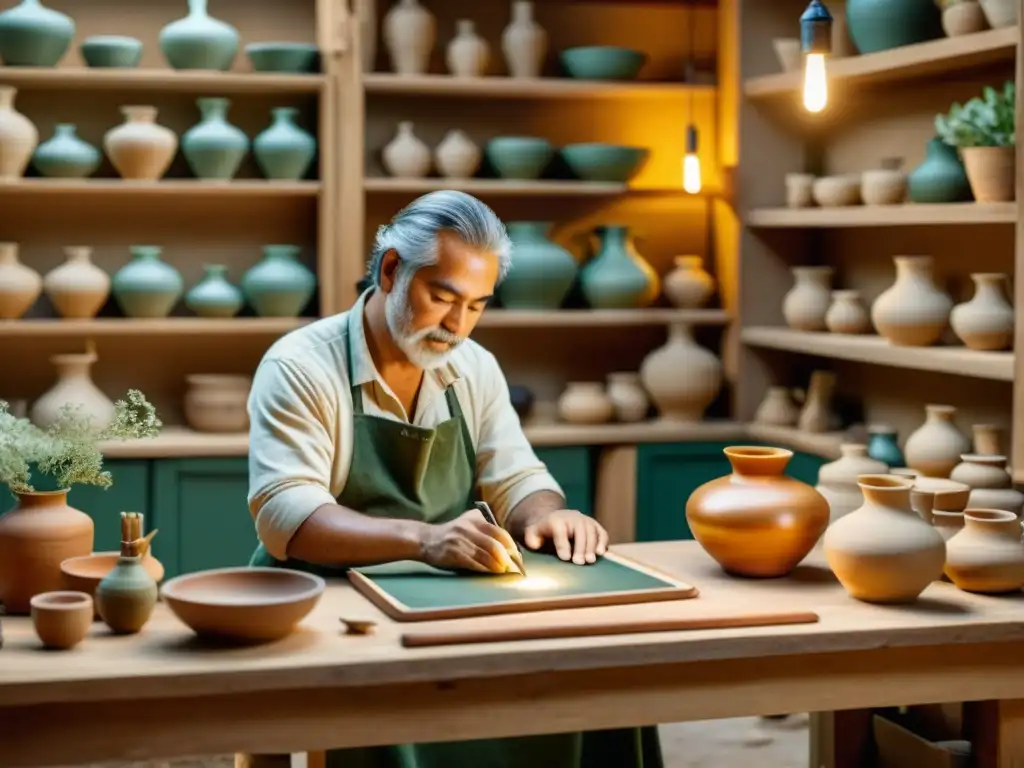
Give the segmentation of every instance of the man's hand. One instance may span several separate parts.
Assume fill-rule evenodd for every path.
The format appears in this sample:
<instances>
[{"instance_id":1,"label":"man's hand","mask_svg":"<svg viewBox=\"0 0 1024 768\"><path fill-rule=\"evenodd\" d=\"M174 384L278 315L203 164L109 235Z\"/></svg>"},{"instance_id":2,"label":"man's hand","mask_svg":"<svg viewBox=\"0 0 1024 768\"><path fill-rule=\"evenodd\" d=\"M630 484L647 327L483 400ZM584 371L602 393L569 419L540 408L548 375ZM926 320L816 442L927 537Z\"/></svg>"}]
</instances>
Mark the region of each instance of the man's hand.
<instances>
[{"instance_id":1,"label":"man's hand","mask_svg":"<svg viewBox=\"0 0 1024 768\"><path fill-rule=\"evenodd\" d=\"M533 516L523 529L522 538L527 547L533 550L539 549L547 538L552 540L557 554L560 559L582 565L596 562L597 557L605 554L608 543L608 532L595 520L575 510L559 509Z\"/></svg>"},{"instance_id":2,"label":"man's hand","mask_svg":"<svg viewBox=\"0 0 1024 768\"><path fill-rule=\"evenodd\" d=\"M467 570L500 574L517 570L509 551L516 551L515 542L506 530L488 523L480 511L475 509L464 513L454 520L443 524L424 525L420 544L423 561L438 568Z\"/></svg>"}]
</instances>

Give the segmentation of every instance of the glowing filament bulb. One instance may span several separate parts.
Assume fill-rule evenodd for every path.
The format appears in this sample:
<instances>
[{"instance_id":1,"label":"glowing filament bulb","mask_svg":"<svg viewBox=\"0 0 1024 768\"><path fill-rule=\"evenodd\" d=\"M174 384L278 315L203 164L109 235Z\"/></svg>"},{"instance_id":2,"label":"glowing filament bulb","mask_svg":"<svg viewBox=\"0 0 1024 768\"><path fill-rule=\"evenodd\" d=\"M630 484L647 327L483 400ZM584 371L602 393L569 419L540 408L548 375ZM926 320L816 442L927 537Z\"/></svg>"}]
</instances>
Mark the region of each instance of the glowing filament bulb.
<instances>
[{"instance_id":1,"label":"glowing filament bulb","mask_svg":"<svg viewBox=\"0 0 1024 768\"><path fill-rule=\"evenodd\" d=\"M702 179L700 159L697 153L697 127L690 125L687 130L686 150L683 161L683 189L690 194L698 194L702 188Z\"/></svg>"},{"instance_id":2,"label":"glowing filament bulb","mask_svg":"<svg viewBox=\"0 0 1024 768\"><path fill-rule=\"evenodd\" d=\"M803 102L806 109L813 113L821 112L826 107L828 96L825 57L823 53L808 53L805 57L805 65L803 89Z\"/></svg>"}]
</instances>

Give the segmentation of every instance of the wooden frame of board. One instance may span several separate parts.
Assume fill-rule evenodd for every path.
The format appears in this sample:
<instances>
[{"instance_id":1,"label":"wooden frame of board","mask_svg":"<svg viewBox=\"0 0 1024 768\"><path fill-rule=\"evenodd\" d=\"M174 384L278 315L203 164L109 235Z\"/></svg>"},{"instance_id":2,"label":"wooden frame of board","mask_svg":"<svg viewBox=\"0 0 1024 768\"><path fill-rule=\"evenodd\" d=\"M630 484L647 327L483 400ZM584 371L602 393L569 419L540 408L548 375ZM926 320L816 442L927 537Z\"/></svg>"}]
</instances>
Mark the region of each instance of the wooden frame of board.
<instances>
[{"instance_id":1,"label":"wooden frame of board","mask_svg":"<svg viewBox=\"0 0 1024 768\"><path fill-rule=\"evenodd\" d=\"M355 570L348 570L348 576L355 589L389 617L400 622L452 619L512 613L519 613L576 608L636 604L694 598L699 594L697 588L663 572L618 554L607 552L604 557L673 585L662 589L650 589L577 595L561 597L541 596L490 604L422 609L410 608L383 590L369 577Z\"/></svg>"}]
</instances>

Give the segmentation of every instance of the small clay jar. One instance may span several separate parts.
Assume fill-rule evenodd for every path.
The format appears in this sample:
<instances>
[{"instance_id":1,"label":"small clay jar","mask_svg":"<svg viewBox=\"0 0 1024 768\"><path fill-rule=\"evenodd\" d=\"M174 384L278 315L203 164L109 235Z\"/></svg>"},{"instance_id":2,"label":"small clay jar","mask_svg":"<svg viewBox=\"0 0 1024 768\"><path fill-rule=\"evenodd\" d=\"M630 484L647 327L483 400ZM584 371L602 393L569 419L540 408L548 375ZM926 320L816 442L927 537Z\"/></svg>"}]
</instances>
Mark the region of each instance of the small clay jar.
<instances>
[{"instance_id":1,"label":"small clay jar","mask_svg":"<svg viewBox=\"0 0 1024 768\"><path fill-rule=\"evenodd\" d=\"M122 554L114 568L102 579L96 589L96 607L101 618L115 634L131 634L139 632L150 618L157 601L158 591L157 583L144 566L140 556L127 556Z\"/></svg>"},{"instance_id":2,"label":"small clay jar","mask_svg":"<svg viewBox=\"0 0 1024 768\"><path fill-rule=\"evenodd\" d=\"M704 269L702 256L696 255L681 255L674 257L675 269L665 276L662 286L662 292L675 307L683 309L699 308L705 305L715 291L716 283L713 277Z\"/></svg>"},{"instance_id":3,"label":"small clay jar","mask_svg":"<svg viewBox=\"0 0 1024 768\"><path fill-rule=\"evenodd\" d=\"M952 470L960 461L960 455L970 452L970 441L960 431L953 420L957 409L951 405L929 404L925 406L926 420L922 425L908 436L904 446L907 466L918 470L923 475L933 477L948 478Z\"/></svg>"},{"instance_id":4,"label":"small clay jar","mask_svg":"<svg viewBox=\"0 0 1024 768\"><path fill-rule=\"evenodd\" d=\"M829 331L833 333L850 334L861 334L869 332L871 328L870 318L866 309L861 301L860 292L856 290L835 290L830 293L832 301L825 315L825 323Z\"/></svg>"},{"instance_id":5,"label":"small clay jar","mask_svg":"<svg viewBox=\"0 0 1024 768\"><path fill-rule=\"evenodd\" d=\"M826 331L825 317L830 303L830 291L833 268L826 266L799 266L791 268L794 279L794 285L784 297L782 309L786 323L792 329L802 331Z\"/></svg>"},{"instance_id":6,"label":"small clay jar","mask_svg":"<svg viewBox=\"0 0 1024 768\"><path fill-rule=\"evenodd\" d=\"M599 424L609 422L614 417L614 405L602 386L600 382L569 382L558 401L558 415L565 422L573 424Z\"/></svg>"},{"instance_id":7,"label":"small clay jar","mask_svg":"<svg viewBox=\"0 0 1024 768\"><path fill-rule=\"evenodd\" d=\"M616 419L621 422L639 422L645 418L650 408L650 401L640 381L638 372L616 372L608 374L607 395L612 402Z\"/></svg>"},{"instance_id":8,"label":"small clay jar","mask_svg":"<svg viewBox=\"0 0 1024 768\"><path fill-rule=\"evenodd\" d=\"M37 594L30 599L30 612L35 632L45 647L63 650L72 648L84 639L92 625L94 609L92 599L88 594L74 591L53 591Z\"/></svg>"},{"instance_id":9,"label":"small clay jar","mask_svg":"<svg viewBox=\"0 0 1024 768\"><path fill-rule=\"evenodd\" d=\"M907 174L901 170L902 164L902 158L890 158L882 161L880 169L864 171L861 177L861 196L865 205L894 205L904 202L907 191Z\"/></svg>"},{"instance_id":10,"label":"small clay jar","mask_svg":"<svg viewBox=\"0 0 1024 768\"><path fill-rule=\"evenodd\" d=\"M786 204L788 208L802 208L811 207L815 204L812 191L815 179L814 175L803 173L790 173L785 176Z\"/></svg>"},{"instance_id":11,"label":"small clay jar","mask_svg":"<svg viewBox=\"0 0 1024 768\"><path fill-rule=\"evenodd\" d=\"M946 552L945 574L960 589L965 591L994 594L1019 591L1024 584L1024 545L1021 540L1021 525L1017 516L1004 510L978 509L967 509L964 514L964 528L948 541Z\"/></svg>"},{"instance_id":12,"label":"small clay jar","mask_svg":"<svg viewBox=\"0 0 1024 768\"><path fill-rule=\"evenodd\" d=\"M971 427L973 442L974 454L995 455L1005 455L1003 448L1003 438L1004 428L997 424L975 424Z\"/></svg>"},{"instance_id":13,"label":"small clay jar","mask_svg":"<svg viewBox=\"0 0 1024 768\"><path fill-rule=\"evenodd\" d=\"M999 455L962 454L960 463L950 472L950 478L966 484L971 488L968 506L973 508L1006 510L1019 517L1024 509L1024 494L1012 487L1012 479L1007 470L1007 457Z\"/></svg>"},{"instance_id":14,"label":"small clay jar","mask_svg":"<svg viewBox=\"0 0 1024 768\"><path fill-rule=\"evenodd\" d=\"M189 427L197 431L213 433L229 433L244 432L249 429L249 420L247 408L247 399L251 384L251 377L239 375L195 374L186 377L188 388L185 396L184 407L185 417Z\"/></svg>"}]
</instances>

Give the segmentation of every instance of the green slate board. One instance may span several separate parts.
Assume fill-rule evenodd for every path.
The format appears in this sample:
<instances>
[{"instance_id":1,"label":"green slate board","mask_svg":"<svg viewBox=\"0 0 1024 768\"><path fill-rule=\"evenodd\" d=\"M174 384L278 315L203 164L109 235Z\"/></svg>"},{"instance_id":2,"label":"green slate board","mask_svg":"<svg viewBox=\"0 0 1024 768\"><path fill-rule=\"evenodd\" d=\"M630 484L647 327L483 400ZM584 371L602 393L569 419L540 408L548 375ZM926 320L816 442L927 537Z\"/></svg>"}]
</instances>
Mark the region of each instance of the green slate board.
<instances>
[{"instance_id":1,"label":"green slate board","mask_svg":"<svg viewBox=\"0 0 1024 768\"><path fill-rule=\"evenodd\" d=\"M405 561L349 570L349 577L356 589L390 617L398 621L433 620L497 614L636 603L688 598L697 595L696 588L610 552L593 564L581 566L562 561L553 555L523 551L528 577L517 574L492 575L444 571L418 562Z\"/></svg>"}]
</instances>

